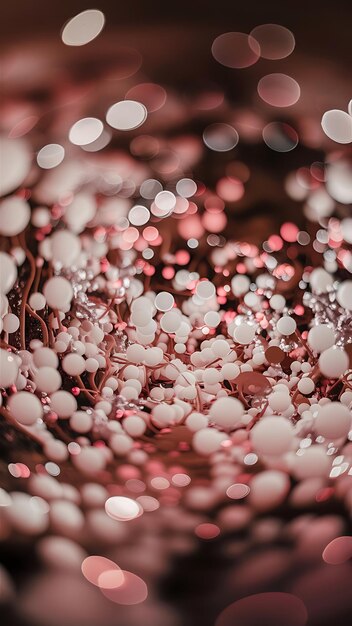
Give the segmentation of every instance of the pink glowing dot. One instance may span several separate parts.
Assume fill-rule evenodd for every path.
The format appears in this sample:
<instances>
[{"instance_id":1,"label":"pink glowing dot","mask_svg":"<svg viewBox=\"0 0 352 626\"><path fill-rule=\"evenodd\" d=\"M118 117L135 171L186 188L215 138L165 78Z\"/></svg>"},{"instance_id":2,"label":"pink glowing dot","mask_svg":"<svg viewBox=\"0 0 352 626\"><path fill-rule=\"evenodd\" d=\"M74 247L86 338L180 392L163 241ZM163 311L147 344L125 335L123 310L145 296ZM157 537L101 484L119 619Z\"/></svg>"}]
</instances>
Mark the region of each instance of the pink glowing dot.
<instances>
[{"instance_id":1,"label":"pink glowing dot","mask_svg":"<svg viewBox=\"0 0 352 626\"><path fill-rule=\"evenodd\" d=\"M143 579L129 571L121 570L121 575L123 575L123 581L121 582L120 574L116 576L116 582L121 583L112 588L101 588L101 591L106 598L118 604L125 605L134 605L142 603L148 597L148 589L146 584ZM114 583L112 579L110 583Z\"/></svg>"},{"instance_id":2,"label":"pink glowing dot","mask_svg":"<svg viewBox=\"0 0 352 626\"><path fill-rule=\"evenodd\" d=\"M248 596L241 599L228 606L220 615L216 621L215 626L257 626L260 624L274 626L305 626L307 619L307 611L305 606L301 599L291 594L278 592L268 592Z\"/></svg>"},{"instance_id":3,"label":"pink glowing dot","mask_svg":"<svg viewBox=\"0 0 352 626\"><path fill-rule=\"evenodd\" d=\"M200 538L206 540L210 540L215 538L220 534L220 530L218 526L216 524L208 523L200 523L195 529L195 534Z\"/></svg>"},{"instance_id":4,"label":"pink glowing dot","mask_svg":"<svg viewBox=\"0 0 352 626\"><path fill-rule=\"evenodd\" d=\"M280 231L281 236L285 241L290 242L294 242L297 240L297 236L299 232L298 228L295 224L290 222L286 222L281 226Z\"/></svg>"},{"instance_id":5,"label":"pink glowing dot","mask_svg":"<svg viewBox=\"0 0 352 626\"><path fill-rule=\"evenodd\" d=\"M119 569L109 569L111 570L106 570L101 573L98 577L98 581L97 585L101 589L109 590L118 588L122 586L125 580L125 577L123 571Z\"/></svg>"},{"instance_id":6,"label":"pink glowing dot","mask_svg":"<svg viewBox=\"0 0 352 626\"><path fill-rule=\"evenodd\" d=\"M155 240L159 236L159 232L158 229L152 226L147 226L143 231L143 236L146 241L151 242Z\"/></svg>"},{"instance_id":7,"label":"pink glowing dot","mask_svg":"<svg viewBox=\"0 0 352 626\"><path fill-rule=\"evenodd\" d=\"M341 536L332 540L326 547L323 552L322 557L325 562L331 565L338 565L352 559L352 537L348 536Z\"/></svg>"},{"instance_id":8,"label":"pink glowing dot","mask_svg":"<svg viewBox=\"0 0 352 626\"><path fill-rule=\"evenodd\" d=\"M91 583L97 586L100 586L99 577L106 572L117 571L121 570L114 562L107 558L101 556L97 556L89 556L82 561L81 570L84 577Z\"/></svg>"},{"instance_id":9,"label":"pink glowing dot","mask_svg":"<svg viewBox=\"0 0 352 626\"><path fill-rule=\"evenodd\" d=\"M216 191L222 199L228 202L234 202L240 200L244 194L244 188L243 184L240 180L233 178L228 177L224 177L219 180L216 187Z\"/></svg>"},{"instance_id":10,"label":"pink glowing dot","mask_svg":"<svg viewBox=\"0 0 352 626\"><path fill-rule=\"evenodd\" d=\"M214 41L212 47L212 53L216 61L227 67L240 69L253 65L260 58L260 47L257 41L252 36L239 32L227 32L217 37Z\"/></svg>"},{"instance_id":11,"label":"pink glowing dot","mask_svg":"<svg viewBox=\"0 0 352 626\"><path fill-rule=\"evenodd\" d=\"M225 213L210 213L206 211L202 217L202 224L206 230L212 233L218 233L222 231L226 226L227 222L227 218Z\"/></svg>"},{"instance_id":12,"label":"pink glowing dot","mask_svg":"<svg viewBox=\"0 0 352 626\"><path fill-rule=\"evenodd\" d=\"M176 252L175 259L177 264L180 265L185 265L189 263L190 257L190 253L185 250L180 250Z\"/></svg>"},{"instance_id":13,"label":"pink glowing dot","mask_svg":"<svg viewBox=\"0 0 352 626\"><path fill-rule=\"evenodd\" d=\"M173 267L169 266L163 268L162 273L163 278L170 280L174 277L175 273L175 271Z\"/></svg>"}]
</instances>

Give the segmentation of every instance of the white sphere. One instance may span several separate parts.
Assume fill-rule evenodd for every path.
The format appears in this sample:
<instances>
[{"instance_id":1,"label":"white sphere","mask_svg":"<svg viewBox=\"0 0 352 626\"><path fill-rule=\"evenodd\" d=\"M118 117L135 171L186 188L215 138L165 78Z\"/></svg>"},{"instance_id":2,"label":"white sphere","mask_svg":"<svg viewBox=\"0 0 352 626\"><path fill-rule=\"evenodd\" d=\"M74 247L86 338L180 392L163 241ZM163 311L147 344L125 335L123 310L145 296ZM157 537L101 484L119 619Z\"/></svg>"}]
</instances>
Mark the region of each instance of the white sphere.
<instances>
[{"instance_id":1,"label":"white sphere","mask_svg":"<svg viewBox=\"0 0 352 626\"><path fill-rule=\"evenodd\" d=\"M327 349L331 347L335 344L335 333L333 329L329 326L325 324L321 324L314 326L310 329L308 334L307 341L308 345L316 352L320 353Z\"/></svg>"},{"instance_id":2,"label":"white sphere","mask_svg":"<svg viewBox=\"0 0 352 626\"><path fill-rule=\"evenodd\" d=\"M271 456L278 456L283 454L288 451L291 447L294 435L294 430L290 422L285 418L278 416L268 416L263 418L251 429L250 436L254 450L258 453Z\"/></svg>"},{"instance_id":3,"label":"white sphere","mask_svg":"<svg viewBox=\"0 0 352 626\"><path fill-rule=\"evenodd\" d=\"M255 336L256 332L256 327L245 322L237 326L236 326L233 337L236 342L242 345L246 345L252 342Z\"/></svg>"},{"instance_id":4,"label":"white sphere","mask_svg":"<svg viewBox=\"0 0 352 626\"><path fill-rule=\"evenodd\" d=\"M66 444L60 440L56 439L51 439L46 441L44 445L44 449L43 450L45 455L51 460L57 462L62 462L68 459L68 450Z\"/></svg>"},{"instance_id":5,"label":"white sphere","mask_svg":"<svg viewBox=\"0 0 352 626\"><path fill-rule=\"evenodd\" d=\"M235 296L238 297L242 295L248 291L250 286L250 281L248 277L244 275L238 275L234 276L231 281L231 288Z\"/></svg>"},{"instance_id":6,"label":"white sphere","mask_svg":"<svg viewBox=\"0 0 352 626\"><path fill-rule=\"evenodd\" d=\"M315 431L320 435L329 440L332 440L347 436L351 428L352 415L348 408L339 402L331 402L319 407L318 413L314 423Z\"/></svg>"},{"instance_id":7,"label":"white sphere","mask_svg":"<svg viewBox=\"0 0 352 626\"><path fill-rule=\"evenodd\" d=\"M326 293L333 283L333 279L332 275L328 273L325 269L321 268L315 268L311 273L309 279L312 290L315 293Z\"/></svg>"},{"instance_id":8,"label":"white sphere","mask_svg":"<svg viewBox=\"0 0 352 626\"><path fill-rule=\"evenodd\" d=\"M185 424L190 431L193 432L206 428L208 425L208 418L204 415L200 413L194 412L189 415L186 419Z\"/></svg>"},{"instance_id":9,"label":"white sphere","mask_svg":"<svg viewBox=\"0 0 352 626\"><path fill-rule=\"evenodd\" d=\"M50 398L51 402L51 409L57 414L59 418L64 419L68 418L76 411L77 407L77 402L75 398L72 394L67 391L63 390L58 390L52 394Z\"/></svg>"},{"instance_id":10,"label":"white sphere","mask_svg":"<svg viewBox=\"0 0 352 626\"><path fill-rule=\"evenodd\" d=\"M79 544L67 538L59 536L48 536L41 539L37 546L37 551L41 559L45 565L56 570L63 570L80 572L82 561L86 558L87 554Z\"/></svg>"},{"instance_id":11,"label":"white sphere","mask_svg":"<svg viewBox=\"0 0 352 626\"><path fill-rule=\"evenodd\" d=\"M56 309L67 308L71 301L73 297L73 290L70 282L66 279L62 277L58 276L54 276L48 280L45 284L43 289L43 293L47 303L51 308Z\"/></svg>"},{"instance_id":12,"label":"white sphere","mask_svg":"<svg viewBox=\"0 0 352 626\"><path fill-rule=\"evenodd\" d=\"M42 498L38 497L33 498L28 494L21 492L13 492L11 495L11 504L6 509L6 517L10 522L15 531L25 535L37 535L47 530L49 521L48 518L48 510L47 503Z\"/></svg>"},{"instance_id":13,"label":"white sphere","mask_svg":"<svg viewBox=\"0 0 352 626\"><path fill-rule=\"evenodd\" d=\"M273 393L269 394L268 398L268 402L269 406L272 410L276 412L280 412L285 411L289 407L291 403L291 399L289 394L285 391L276 391L276 389Z\"/></svg>"},{"instance_id":14,"label":"white sphere","mask_svg":"<svg viewBox=\"0 0 352 626\"><path fill-rule=\"evenodd\" d=\"M348 369L349 363L349 358L347 353L343 350L334 346L322 352L319 358L319 367L321 372L325 377L330 378L337 378L344 374L344 372Z\"/></svg>"},{"instance_id":15,"label":"white sphere","mask_svg":"<svg viewBox=\"0 0 352 626\"><path fill-rule=\"evenodd\" d=\"M105 468L106 461L102 452L99 448L92 446L89 446L82 448L79 454L72 457L72 461L75 466L83 473L88 475L92 475L97 473L101 471Z\"/></svg>"},{"instance_id":16,"label":"white sphere","mask_svg":"<svg viewBox=\"0 0 352 626\"><path fill-rule=\"evenodd\" d=\"M85 370L85 362L84 358L80 355L76 353L71 353L64 356L62 363L62 368L68 375L73 376L78 376L82 374Z\"/></svg>"},{"instance_id":17,"label":"white sphere","mask_svg":"<svg viewBox=\"0 0 352 626\"><path fill-rule=\"evenodd\" d=\"M289 490L290 482L287 474L283 472L275 470L266 470L254 476L250 484L251 491L249 496L251 503L256 510L261 511L269 510L275 508L283 502Z\"/></svg>"},{"instance_id":18,"label":"white sphere","mask_svg":"<svg viewBox=\"0 0 352 626\"><path fill-rule=\"evenodd\" d=\"M38 310L43 310L46 305L46 300L43 294L39 293L40 292L35 292L30 295L29 300L29 304L33 310L37 311Z\"/></svg>"},{"instance_id":19,"label":"white sphere","mask_svg":"<svg viewBox=\"0 0 352 626\"><path fill-rule=\"evenodd\" d=\"M289 316L283 316L278 320L277 325L277 329L279 333L285 336L288 336L294 333L297 327L297 325L294 319Z\"/></svg>"},{"instance_id":20,"label":"white sphere","mask_svg":"<svg viewBox=\"0 0 352 626\"><path fill-rule=\"evenodd\" d=\"M307 478L328 477L329 470L331 466L331 457L327 456L325 448L319 445L314 445L304 450L302 455L298 456L295 456L294 461L293 472L296 477L301 480Z\"/></svg>"},{"instance_id":21,"label":"white sphere","mask_svg":"<svg viewBox=\"0 0 352 626\"><path fill-rule=\"evenodd\" d=\"M303 377L298 383L297 387L300 392L304 395L308 395L312 393L313 392L315 388L315 384L313 380L311 378L307 377Z\"/></svg>"},{"instance_id":22,"label":"white sphere","mask_svg":"<svg viewBox=\"0 0 352 626\"><path fill-rule=\"evenodd\" d=\"M215 296L216 292L215 286L210 281L206 280L201 280L197 285L195 291L196 295L200 298L204 300L207 300L212 298Z\"/></svg>"},{"instance_id":23,"label":"white sphere","mask_svg":"<svg viewBox=\"0 0 352 626\"><path fill-rule=\"evenodd\" d=\"M115 454L119 456L123 456L132 450L133 446L133 440L130 436L122 434L114 434L110 439L110 447Z\"/></svg>"},{"instance_id":24,"label":"white sphere","mask_svg":"<svg viewBox=\"0 0 352 626\"><path fill-rule=\"evenodd\" d=\"M174 299L173 295L168 292L164 291L163 292L159 292L156 296L154 302L156 308L160 311L165 312L172 309L172 308L174 304Z\"/></svg>"},{"instance_id":25,"label":"white sphere","mask_svg":"<svg viewBox=\"0 0 352 626\"><path fill-rule=\"evenodd\" d=\"M199 430L194 434L192 442L193 447L196 452L202 455L209 455L221 449L222 442L226 439L226 435L220 432L213 428L204 428Z\"/></svg>"},{"instance_id":26,"label":"white sphere","mask_svg":"<svg viewBox=\"0 0 352 626\"><path fill-rule=\"evenodd\" d=\"M143 435L146 429L146 422L140 417L136 415L130 415L125 418L123 422L123 427L125 431L129 436L134 437L139 437Z\"/></svg>"},{"instance_id":27,"label":"white sphere","mask_svg":"<svg viewBox=\"0 0 352 626\"><path fill-rule=\"evenodd\" d=\"M0 349L0 386L5 388L9 387L14 384L17 378L19 369L18 366L17 361L13 354L3 349Z\"/></svg>"},{"instance_id":28,"label":"white sphere","mask_svg":"<svg viewBox=\"0 0 352 626\"><path fill-rule=\"evenodd\" d=\"M93 419L91 415L84 411L79 410L74 412L70 418L70 427L74 430L79 433L86 433L90 431L92 427L93 423Z\"/></svg>"},{"instance_id":29,"label":"white sphere","mask_svg":"<svg viewBox=\"0 0 352 626\"><path fill-rule=\"evenodd\" d=\"M160 321L160 325L162 330L167 333L176 333L181 324L182 319L179 313L175 310L171 310L163 314Z\"/></svg>"},{"instance_id":30,"label":"white sphere","mask_svg":"<svg viewBox=\"0 0 352 626\"><path fill-rule=\"evenodd\" d=\"M17 270L16 265L14 259L4 252L0 251L0 290L1 294L7 294L12 288L17 278Z\"/></svg>"},{"instance_id":31,"label":"white sphere","mask_svg":"<svg viewBox=\"0 0 352 626\"><path fill-rule=\"evenodd\" d=\"M241 423L241 419L244 413L244 408L242 404L238 399L230 397L223 397L216 400L211 406L209 412L209 420L221 427L227 429L232 429Z\"/></svg>"},{"instance_id":32,"label":"white sphere","mask_svg":"<svg viewBox=\"0 0 352 626\"><path fill-rule=\"evenodd\" d=\"M59 361L57 356L55 352L51 348L45 347L41 347L36 349L33 355L33 361L36 367L38 368L46 366L52 368L57 369Z\"/></svg>"},{"instance_id":33,"label":"white sphere","mask_svg":"<svg viewBox=\"0 0 352 626\"><path fill-rule=\"evenodd\" d=\"M59 532L60 534L75 533L81 530L84 524L84 518L83 514L77 505L72 502L65 500L56 500L51 504L50 513L51 523L55 531Z\"/></svg>"},{"instance_id":34,"label":"white sphere","mask_svg":"<svg viewBox=\"0 0 352 626\"><path fill-rule=\"evenodd\" d=\"M26 391L20 391L11 396L8 400L7 406L10 412L16 419L20 423L27 426L33 425L36 421L42 417L43 413L42 404L36 395Z\"/></svg>"},{"instance_id":35,"label":"white sphere","mask_svg":"<svg viewBox=\"0 0 352 626\"><path fill-rule=\"evenodd\" d=\"M216 357L224 357L228 355L230 353L231 349L229 343L223 339L217 339L212 343L211 348L211 349Z\"/></svg>"},{"instance_id":36,"label":"white sphere","mask_svg":"<svg viewBox=\"0 0 352 626\"><path fill-rule=\"evenodd\" d=\"M352 310L352 280L346 280L340 284L337 290L336 298L341 307L346 308L344 309Z\"/></svg>"},{"instance_id":37,"label":"white sphere","mask_svg":"<svg viewBox=\"0 0 352 626\"><path fill-rule=\"evenodd\" d=\"M66 268L71 266L80 254L81 248L80 238L67 230L62 230L54 233L51 238L52 259L55 262Z\"/></svg>"},{"instance_id":38,"label":"white sphere","mask_svg":"<svg viewBox=\"0 0 352 626\"><path fill-rule=\"evenodd\" d=\"M17 235L23 231L29 223L30 217L30 208L28 202L24 199L18 196L12 196L4 199L0 204L0 234L11 237Z\"/></svg>"},{"instance_id":39,"label":"white sphere","mask_svg":"<svg viewBox=\"0 0 352 626\"><path fill-rule=\"evenodd\" d=\"M57 370L51 367L43 366L45 367L40 367L34 376L34 381L38 389L43 392L50 394L56 391L60 388L61 384L61 376Z\"/></svg>"}]
</instances>

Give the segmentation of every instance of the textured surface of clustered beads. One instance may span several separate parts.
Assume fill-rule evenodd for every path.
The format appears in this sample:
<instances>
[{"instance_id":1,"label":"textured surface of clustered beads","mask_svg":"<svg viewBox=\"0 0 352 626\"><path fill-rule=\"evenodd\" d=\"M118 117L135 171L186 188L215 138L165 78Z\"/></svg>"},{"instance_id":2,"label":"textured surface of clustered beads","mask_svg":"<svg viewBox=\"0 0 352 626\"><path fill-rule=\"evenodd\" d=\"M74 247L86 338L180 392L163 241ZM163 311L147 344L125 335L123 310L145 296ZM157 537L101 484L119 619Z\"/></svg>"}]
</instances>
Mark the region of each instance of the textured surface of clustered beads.
<instances>
[{"instance_id":1,"label":"textured surface of clustered beads","mask_svg":"<svg viewBox=\"0 0 352 626\"><path fill-rule=\"evenodd\" d=\"M260 220L237 236L236 208L250 209L265 185L256 170L251 189L251 167L231 153L238 145L261 141L273 152L289 153L299 145L298 133L288 124L232 109L220 89L198 94L186 104L171 90L136 76L136 84L121 82L121 99L112 103L108 80L96 77L99 107L91 95L90 106L59 115L46 132L52 143L42 146L34 132L41 116L31 115L13 126L11 115L4 115L10 126L0 140L3 167L0 208L0 441L5 463L1 467L0 505L3 519L0 540L35 539L35 555L51 574L21 592L21 611L32 623L53 626L80 626L70 605L61 598L73 593L84 608L84 626L116 624L115 615L99 604L101 595L121 607L142 604L144 613L119 613L122 625L180 626L160 602L156 613L149 601L174 555L191 555L197 541L231 537L226 555L236 562L250 546L277 541L281 548L261 553L259 559L239 566L239 585L285 574L288 558L283 545L295 544L299 558L344 566L352 554L344 520L352 511L352 219L347 209L352 200L350 155L327 150L326 159L291 171L281 183L287 198L302 205L301 226L280 218L277 229L262 236ZM235 70L250 67L261 58L271 61L287 58L296 46L293 34L283 26L263 23L248 34L233 32L217 36L211 48L214 62ZM305 626L307 614L299 584L293 593L261 593L240 599L221 613L215 626L232 626L241 617L264 615L272 626ZM281 72L262 76L257 85L258 98L273 108L293 107L301 96L299 82ZM92 42L102 31L106 19L100 10L87 10L71 19L62 30L62 43L73 48ZM351 102L348 111L328 110L319 121L325 137L342 145L352 142ZM123 81L136 75L141 63L138 51L124 50L119 68ZM183 130L194 118L202 125L201 137ZM12 581L4 571L3 598L13 597ZM105 124L87 111L106 106ZM202 163L209 159L208 175L201 181ZM69 90L63 99L73 103L77 94ZM324 505L335 514L316 516ZM167 135L181 119L181 132ZM89 595L81 581L92 583ZM128 147L120 136L127 133Z\"/></svg>"}]
</instances>

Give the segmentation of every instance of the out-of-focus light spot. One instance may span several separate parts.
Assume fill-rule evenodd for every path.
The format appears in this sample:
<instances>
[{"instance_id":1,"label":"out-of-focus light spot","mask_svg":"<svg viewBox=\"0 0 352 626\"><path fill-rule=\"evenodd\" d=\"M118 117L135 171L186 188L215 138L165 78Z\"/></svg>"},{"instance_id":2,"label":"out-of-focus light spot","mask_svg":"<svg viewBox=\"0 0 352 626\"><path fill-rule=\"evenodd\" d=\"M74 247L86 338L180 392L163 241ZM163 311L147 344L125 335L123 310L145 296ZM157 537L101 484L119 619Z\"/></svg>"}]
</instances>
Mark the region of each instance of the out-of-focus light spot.
<instances>
[{"instance_id":1,"label":"out-of-focus light spot","mask_svg":"<svg viewBox=\"0 0 352 626\"><path fill-rule=\"evenodd\" d=\"M231 150L236 146L239 140L239 135L235 128L227 124L221 123L215 123L208 126L203 133L203 138L205 145L213 151L224 152Z\"/></svg>"},{"instance_id":2,"label":"out-of-focus light spot","mask_svg":"<svg viewBox=\"0 0 352 626\"><path fill-rule=\"evenodd\" d=\"M322 118L321 123L324 132L329 138L338 143L347 144L352 142L352 117L345 111L335 109L325 112Z\"/></svg>"},{"instance_id":3,"label":"out-of-focus light spot","mask_svg":"<svg viewBox=\"0 0 352 626\"><path fill-rule=\"evenodd\" d=\"M109 570L104 570L98 577L98 585L100 589L115 589L123 585L125 581L125 577L123 571L120 569L113 569Z\"/></svg>"},{"instance_id":4,"label":"out-of-focus light spot","mask_svg":"<svg viewBox=\"0 0 352 626\"><path fill-rule=\"evenodd\" d=\"M248 67L254 64L260 57L260 44L250 35L239 32L228 32L217 37L212 44L212 54L216 61L227 67L240 69Z\"/></svg>"},{"instance_id":5,"label":"out-of-focus light spot","mask_svg":"<svg viewBox=\"0 0 352 626\"><path fill-rule=\"evenodd\" d=\"M91 583L99 587L99 578L104 572L119 571L121 570L114 562L107 558L101 556L97 556L89 556L82 561L81 570L84 577Z\"/></svg>"},{"instance_id":6,"label":"out-of-focus light spot","mask_svg":"<svg viewBox=\"0 0 352 626\"><path fill-rule=\"evenodd\" d=\"M71 143L81 146L85 145L90 144L98 139L102 133L104 128L103 124L100 119L89 117L88 118L84 118L76 122L71 128L69 132L69 139Z\"/></svg>"},{"instance_id":7,"label":"out-of-focus light spot","mask_svg":"<svg viewBox=\"0 0 352 626\"><path fill-rule=\"evenodd\" d=\"M247 596L235 602L227 607L220 615L215 622L215 626L251 626L259 624L274 626L305 626L308 616L306 608L302 600L298 597L289 593L277 592L266 592Z\"/></svg>"},{"instance_id":8,"label":"out-of-focus light spot","mask_svg":"<svg viewBox=\"0 0 352 626\"><path fill-rule=\"evenodd\" d=\"M153 83L142 83L131 88L126 94L126 98L131 100L141 102L146 108L148 112L153 112L158 110L165 104L167 96L165 89L161 86L157 84Z\"/></svg>"},{"instance_id":9,"label":"out-of-focus light spot","mask_svg":"<svg viewBox=\"0 0 352 626\"><path fill-rule=\"evenodd\" d=\"M283 239L288 242L296 242L299 231L298 227L293 223L291 222L286 222L281 226L280 230L280 234Z\"/></svg>"},{"instance_id":10,"label":"out-of-focus light spot","mask_svg":"<svg viewBox=\"0 0 352 626\"><path fill-rule=\"evenodd\" d=\"M140 189L140 194L144 199L148 199L153 200L157 194L161 191L162 191L162 187L161 183L157 180L153 179L147 179L141 184Z\"/></svg>"},{"instance_id":11,"label":"out-of-focus light spot","mask_svg":"<svg viewBox=\"0 0 352 626\"><path fill-rule=\"evenodd\" d=\"M172 192L168 191L160 191L155 197L154 201L157 208L165 215L169 213L175 207L176 201L176 197Z\"/></svg>"},{"instance_id":12,"label":"out-of-focus light spot","mask_svg":"<svg viewBox=\"0 0 352 626\"><path fill-rule=\"evenodd\" d=\"M132 100L125 100L116 103L109 108L106 115L106 120L109 125L118 130L127 131L137 128L143 124L147 117L147 108L142 104Z\"/></svg>"},{"instance_id":13,"label":"out-of-focus light spot","mask_svg":"<svg viewBox=\"0 0 352 626\"><path fill-rule=\"evenodd\" d=\"M154 251L150 248L145 248L147 249L143 250L142 255L144 259L148 260L152 259L154 255Z\"/></svg>"},{"instance_id":14,"label":"out-of-focus light spot","mask_svg":"<svg viewBox=\"0 0 352 626\"><path fill-rule=\"evenodd\" d=\"M346 160L339 160L328 165L327 172L327 178L326 187L329 194L333 199L344 204L352 203L352 168L350 163Z\"/></svg>"},{"instance_id":15,"label":"out-of-focus light spot","mask_svg":"<svg viewBox=\"0 0 352 626\"><path fill-rule=\"evenodd\" d=\"M136 205L130 209L128 216L129 222L135 226L140 226L146 224L149 220L150 214L149 210L145 207L141 205Z\"/></svg>"},{"instance_id":16,"label":"out-of-focus light spot","mask_svg":"<svg viewBox=\"0 0 352 626\"><path fill-rule=\"evenodd\" d=\"M260 56L266 59L275 60L285 58L291 54L295 47L295 39L293 33L283 26L276 24L264 24L256 27L251 31L250 35L259 43L260 49Z\"/></svg>"},{"instance_id":17,"label":"out-of-focus light spot","mask_svg":"<svg viewBox=\"0 0 352 626\"><path fill-rule=\"evenodd\" d=\"M194 238L190 238L187 242L188 247L192 249L198 248L199 242L198 240Z\"/></svg>"},{"instance_id":18,"label":"out-of-focus light spot","mask_svg":"<svg viewBox=\"0 0 352 626\"><path fill-rule=\"evenodd\" d=\"M15 139L24 136L32 130L39 120L37 116L32 115L27 117L16 123L7 136L11 139Z\"/></svg>"},{"instance_id":19,"label":"out-of-focus light spot","mask_svg":"<svg viewBox=\"0 0 352 626\"><path fill-rule=\"evenodd\" d=\"M140 506L136 501L126 497L120 496L112 496L106 501L105 506L105 510L108 516L115 520L122 521L128 521L136 518L141 514L141 510Z\"/></svg>"},{"instance_id":20,"label":"out-of-focus light spot","mask_svg":"<svg viewBox=\"0 0 352 626\"><path fill-rule=\"evenodd\" d=\"M226 493L229 498L237 500L237 499L241 499L245 497L250 493L250 489L248 485L240 483L236 484L234 484L229 487L226 491Z\"/></svg>"},{"instance_id":21,"label":"out-of-focus light spot","mask_svg":"<svg viewBox=\"0 0 352 626\"><path fill-rule=\"evenodd\" d=\"M27 465L26 465L22 463L10 463L8 466L8 470L11 475L15 478L28 478L30 475L30 471Z\"/></svg>"},{"instance_id":22,"label":"out-of-focus light spot","mask_svg":"<svg viewBox=\"0 0 352 626\"><path fill-rule=\"evenodd\" d=\"M150 484L153 489L160 490L164 490L170 487L170 483L167 478L160 476L158 476L151 479Z\"/></svg>"},{"instance_id":23,"label":"out-of-focus light spot","mask_svg":"<svg viewBox=\"0 0 352 626\"><path fill-rule=\"evenodd\" d=\"M52 476L58 476L60 473L60 467L55 463L50 461L45 464L45 468L48 473Z\"/></svg>"},{"instance_id":24,"label":"out-of-focus light spot","mask_svg":"<svg viewBox=\"0 0 352 626\"><path fill-rule=\"evenodd\" d=\"M298 135L294 129L288 124L279 122L271 122L264 127L263 132L263 139L268 147L277 152L288 152L294 149L298 144Z\"/></svg>"},{"instance_id":25,"label":"out-of-focus light spot","mask_svg":"<svg viewBox=\"0 0 352 626\"><path fill-rule=\"evenodd\" d=\"M64 26L61 37L64 44L71 46L81 46L88 43L97 37L104 27L105 21L104 15L100 10L90 9L80 13L74 17Z\"/></svg>"},{"instance_id":26,"label":"out-of-focus light spot","mask_svg":"<svg viewBox=\"0 0 352 626\"><path fill-rule=\"evenodd\" d=\"M195 182L191 179L189 178L184 178L180 180L179 180L176 185L176 190L179 195L184 198L188 198L194 195L197 191L197 186Z\"/></svg>"},{"instance_id":27,"label":"out-of-focus light spot","mask_svg":"<svg viewBox=\"0 0 352 626\"><path fill-rule=\"evenodd\" d=\"M262 100L271 105L277 107L286 107L294 105L300 97L300 85L292 78L286 74L276 73L265 75L259 82L257 87L258 93Z\"/></svg>"},{"instance_id":28,"label":"out-of-focus light spot","mask_svg":"<svg viewBox=\"0 0 352 626\"><path fill-rule=\"evenodd\" d=\"M136 73L141 66L142 62L142 56L139 51L133 48L121 46L114 49L114 58L113 67L107 72L106 77L109 80L120 80L128 78Z\"/></svg>"},{"instance_id":29,"label":"out-of-focus light spot","mask_svg":"<svg viewBox=\"0 0 352 626\"><path fill-rule=\"evenodd\" d=\"M130 572L121 569L121 573L123 576L123 583L113 588L101 588L101 591L105 597L118 604L125 605L134 605L139 604L147 598L148 594L148 589L146 583L138 576ZM119 574L116 578L117 583L119 579ZM112 582L113 584L113 577Z\"/></svg>"},{"instance_id":30,"label":"out-of-focus light spot","mask_svg":"<svg viewBox=\"0 0 352 626\"><path fill-rule=\"evenodd\" d=\"M144 229L142 234L143 234L144 239L149 242L153 242L159 237L159 233L158 229L152 226L149 226Z\"/></svg>"},{"instance_id":31,"label":"out-of-focus light spot","mask_svg":"<svg viewBox=\"0 0 352 626\"><path fill-rule=\"evenodd\" d=\"M91 143L87 145L81 146L84 151L89 152L97 152L101 150L107 146L110 142L112 137L112 135L110 131L106 129L104 129L100 136L94 141Z\"/></svg>"},{"instance_id":32,"label":"out-of-focus light spot","mask_svg":"<svg viewBox=\"0 0 352 626\"><path fill-rule=\"evenodd\" d=\"M347 561L352 558L352 537L348 536L341 536L332 540L326 547L323 552L322 557L325 562L331 565L338 565L343 563Z\"/></svg>"},{"instance_id":33,"label":"out-of-focus light spot","mask_svg":"<svg viewBox=\"0 0 352 626\"><path fill-rule=\"evenodd\" d=\"M59 144L48 144L39 151L37 155L37 162L40 167L44 169L50 169L55 167L59 165L63 160L65 155L65 151L63 147Z\"/></svg>"},{"instance_id":34,"label":"out-of-focus light spot","mask_svg":"<svg viewBox=\"0 0 352 626\"><path fill-rule=\"evenodd\" d=\"M234 202L239 200L243 197L244 193L244 187L242 182L234 178L226 177L222 177L218 182L216 188L218 195L224 200L228 202Z\"/></svg>"},{"instance_id":35,"label":"out-of-focus light spot","mask_svg":"<svg viewBox=\"0 0 352 626\"><path fill-rule=\"evenodd\" d=\"M254 465L258 460L258 456L254 453L248 453L244 458L243 460L245 465Z\"/></svg>"},{"instance_id":36,"label":"out-of-focus light spot","mask_svg":"<svg viewBox=\"0 0 352 626\"><path fill-rule=\"evenodd\" d=\"M160 148L160 143L158 139L149 135L140 135L132 139L130 146L130 150L132 155L145 159L150 159L158 155Z\"/></svg>"},{"instance_id":37,"label":"out-of-focus light spot","mask_svg":"<svg viewBox=\"0 0 352 626\"><path fill-rule=\"evenodd\" d=\"M186 474L181 473L177 473L173 475L171 480L172 484L178 487L185 487L190 484L191 480L190 476Z\"/></svg>"},{"instance_id":38,"label":"out-of-focus light spot","mask_svg":"<svg viewBox=\"0 0 352 626\"><path fill-rule=\"evenodd\" d=\"M137 501L142 507L145 512L151 512L157 510L160 506L160 505L159 501L155 498L151 496L140 496L136 498Z\"/></svg>"},{"instance_id":39,"label":"out-of-focus light spot","mask_svg":"<svg viewBox=\"0 0 352 626\"><path fill-rule=\"evenodd\" d=\"M10 506L10 505L12 501L11 496L2 488L0 488L0 507Z\"/></svg>"},{"instance_id":40,"label":"out-of-focus light spot","mask_svg":"<svg viewBox=\"0 0 352 626\"><path fill-rule=\"evenodd\" d=\"M218 526L214 524L210 523L200 523L195 529L195 533L198 537L202 539L209 540L216 538L220 533L220 530Z\"/></svg>"}]
</instances>

